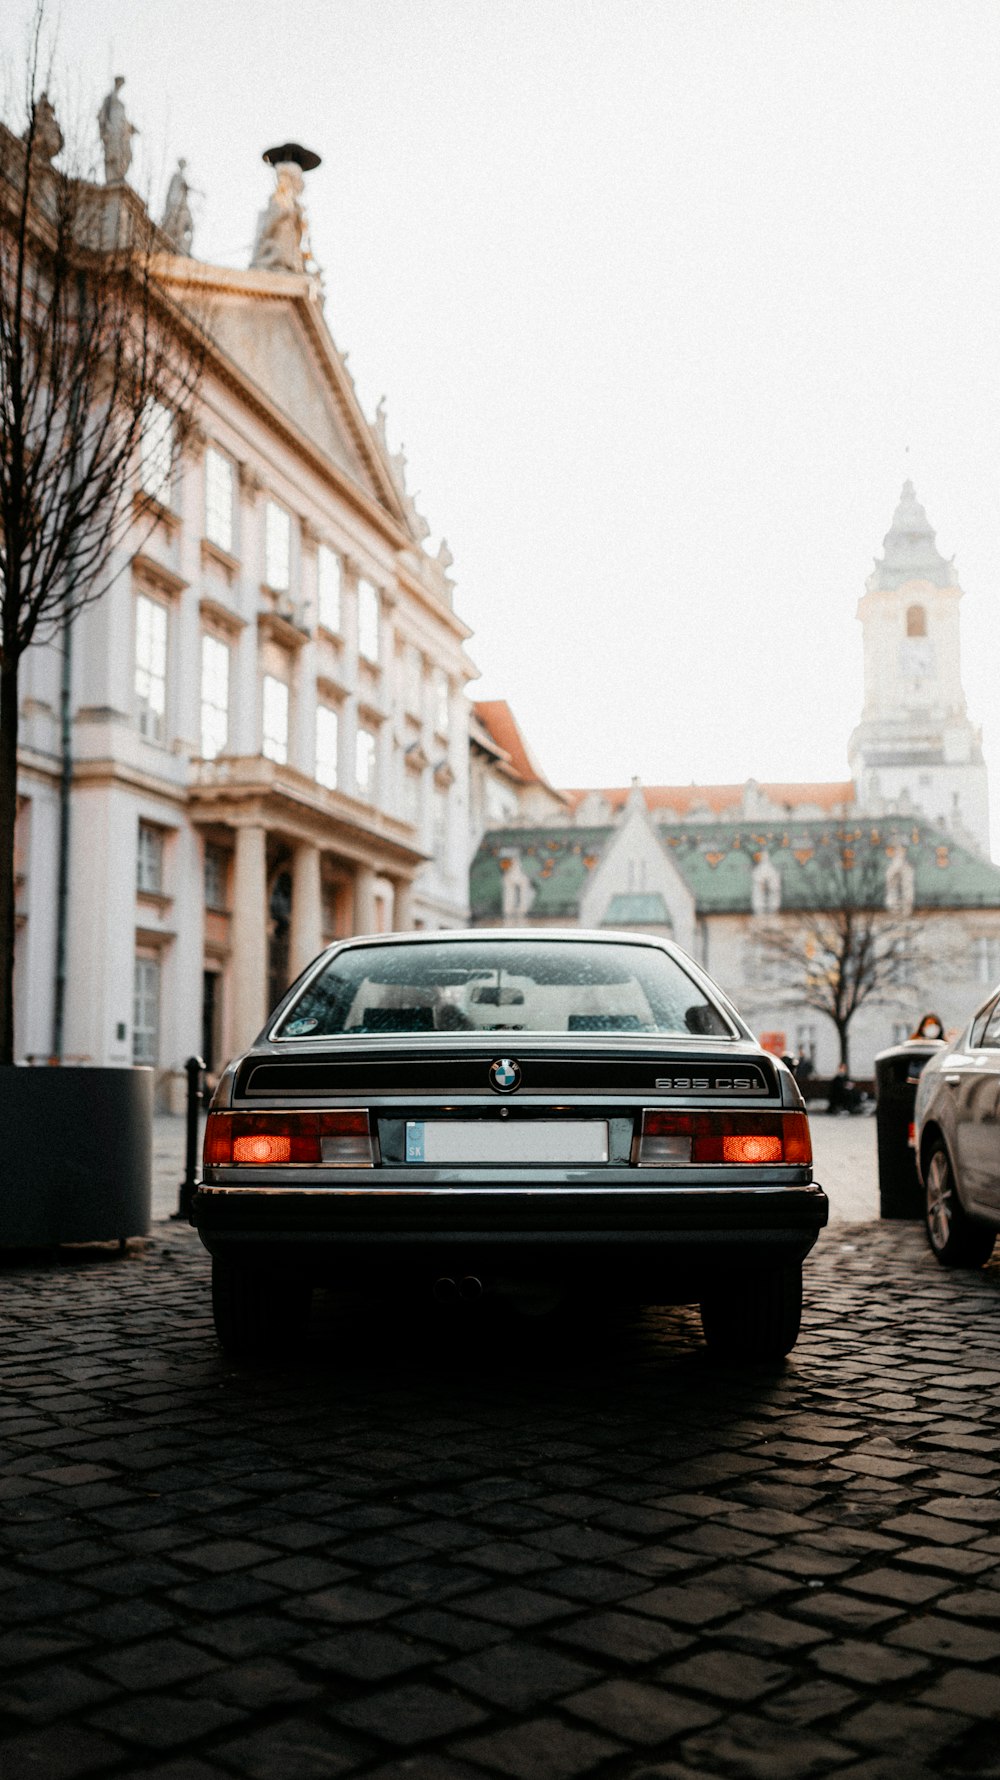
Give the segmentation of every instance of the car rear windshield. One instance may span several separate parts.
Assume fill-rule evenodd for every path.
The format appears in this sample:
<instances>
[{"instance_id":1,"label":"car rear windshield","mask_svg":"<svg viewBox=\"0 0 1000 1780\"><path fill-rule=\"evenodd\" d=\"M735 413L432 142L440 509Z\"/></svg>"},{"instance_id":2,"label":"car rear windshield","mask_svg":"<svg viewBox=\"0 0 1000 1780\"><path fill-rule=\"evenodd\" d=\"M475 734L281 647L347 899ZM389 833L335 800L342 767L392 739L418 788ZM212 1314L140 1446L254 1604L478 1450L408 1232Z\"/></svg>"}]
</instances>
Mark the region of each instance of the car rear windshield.
<instances>
[{"instance_id":1,"label":"car rear windshield","mask_svg":"<svg viewBox=\"0 0 1000 1780\"><path fill-rule=\"evenodd\" d=\"M733 1035L733 1026L676 959L658 948L615 942L538 940L449 940L350 947L336 954L286 1011L275 1035L280 1038L349 1034L413 1034L435 1032L644 1033Z\"/></svg>"}]
</instances>

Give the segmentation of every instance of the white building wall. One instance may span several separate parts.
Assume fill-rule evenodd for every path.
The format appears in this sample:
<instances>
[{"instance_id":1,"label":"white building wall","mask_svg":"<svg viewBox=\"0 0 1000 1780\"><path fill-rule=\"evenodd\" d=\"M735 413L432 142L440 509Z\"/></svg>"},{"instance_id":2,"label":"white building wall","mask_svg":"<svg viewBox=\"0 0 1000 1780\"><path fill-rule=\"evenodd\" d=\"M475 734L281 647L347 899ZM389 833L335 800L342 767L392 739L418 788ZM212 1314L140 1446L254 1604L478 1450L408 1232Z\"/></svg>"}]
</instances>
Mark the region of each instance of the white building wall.
<instances>
[{"instance_id":1,"label":"white building wall","mask_svg":"<svg viewBox=\"0 0 1000 1780\"><path fill-rule=\"evenodd\" d=\"M206 963L222 964L224 1020L234 1030L229 943L238 912L205 914L204 832L232 851L240 795L224 792L228 774L270 784L271 763L261 760L261 681L265 651L288 644L290 787L259 815L267 836L269 879L306 839L322 856L343 931L370 902L373 871L375 905L388 927L398 912L406 924L461 925L467 919L468 729L463 688L473 672L439 572L415 545L403 550L395 533L334 487L323 468L259 410L209 374L202 389L199 426L180 461L171 494L172 512L139 538L140 556L117 576L102 600L82 614L73 630L73 748L76 776L72 800L65 1055L98 1063L129 1063L131 1058L136 947L157 956L162 970L157 1083L161 1104L175 1102L185 1058L201 1049L202 976ZM50 1050L57 836L59 651L35 648L26 659L24 673L25 794L31 797L31 861L25 884L28 918L18 950L18 1052L47 1055ZM163 603L168 613L167 711L164 738L150 741L138 732L135 687L135 609L140 589ZM205 775L201 754L201 643L206 628L230 646L229 736L225 754L209 772L220 784L219 817L192 801ZM232 553L205 543L205 443L214 443L237 466ZM291 588L276 600L264 586L264 513L271 496L291 513ZM316 541L335 549L343 564L340 635L316 634ZM163 897L136 896L136 851L139 819L155 822L167 833ZM315 783L317 676L338 712L338 793ZM381 651L377 667L358 659L357 581L363 574L381 595ZM425 685L419 721L403 721L396 641L407 638L420 647ZM425 751L418 825L410 827L397 749L417 734ZM369 804L356 797L355 742L359 718L378 734L377 788ZM439 733L433 719L428 677L438 667L448 674L450 721ZM448 818L444 849L420 868L419 852L432 854L434 791L447 798ZM248 918L269 925L264 894ZM314 950L323 942L316 910L309 929ZM297 629L285 633L270 614L285 615Z\"/></svg>"},{"instance_id":2,"label":"white building wall","mask_svg":"<svg viewBox=\"0 0 1000 1780\"><path fill-rule=\"evenodd\" d=\"M912 1031L923 1014L931 1011L940 1015L946 1030L962 1028L991 985L980 972L981 940L992 940L1000 960L1000 910L956 911L928 917L921 925L921 957L909 986L896 988L887 1003L865 1003L852 1022L850 1033L851 1073L865 1077L873 1075L876 1054ZM755 1033L785 1033L787 1048L794 1053L801 1048L799 1035L804 1027L814 1027L817 1047L814 1067L820 1076L833 1075L839 1062L839 1041L833 1022L783 989L783 972L769 986L755 947L756 921L749 915L719 915L706 919L707 947L705 967L734 1002Z\"/></svg>"}]
</instances>

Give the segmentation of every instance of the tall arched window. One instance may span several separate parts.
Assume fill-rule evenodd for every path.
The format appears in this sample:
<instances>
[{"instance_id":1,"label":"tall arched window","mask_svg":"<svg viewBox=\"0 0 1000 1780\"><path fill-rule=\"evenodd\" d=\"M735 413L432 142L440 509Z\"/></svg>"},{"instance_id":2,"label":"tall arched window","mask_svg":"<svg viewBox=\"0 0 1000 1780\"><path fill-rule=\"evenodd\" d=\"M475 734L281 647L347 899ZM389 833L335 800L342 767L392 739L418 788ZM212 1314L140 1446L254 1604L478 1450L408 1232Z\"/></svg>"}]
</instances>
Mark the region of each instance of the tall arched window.
<instances>
[{"instance_id":1,"label":"tall arched window","mask_svg":"<svg viewBox=\"0 0 1000 1780\"><path fill-rule=\"evenodd\" d=\"M906 633L908 637L927 637L927 617L925 608L920 605L912 605L907 609L906 618Z\"/></svg>"}]
</instances>

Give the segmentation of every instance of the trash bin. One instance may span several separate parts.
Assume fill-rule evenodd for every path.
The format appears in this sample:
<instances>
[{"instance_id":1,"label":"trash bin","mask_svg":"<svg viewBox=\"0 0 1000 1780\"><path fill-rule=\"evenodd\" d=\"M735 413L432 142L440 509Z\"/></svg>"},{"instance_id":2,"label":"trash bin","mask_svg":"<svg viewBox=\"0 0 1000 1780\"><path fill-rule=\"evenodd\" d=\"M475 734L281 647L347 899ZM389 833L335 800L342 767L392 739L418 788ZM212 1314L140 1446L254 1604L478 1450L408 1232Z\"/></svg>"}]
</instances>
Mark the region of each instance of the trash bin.
<instances>
[{"instance_id":1,"label":"trash bin","mask_svg":"<svg viewBox=\"0 0 1000 1780\"><path fill-rule=\"evenodd\" d=\"M911 1143L911 1131L919 1076L927 1061L941 1046L941 1040L910 1040L877 1054L875 1061L877 1141L880 1208L881 1219L920 1219L923 1214L923 1197L917 1173L915 1151Z\"/></svg>"}]
</instances>

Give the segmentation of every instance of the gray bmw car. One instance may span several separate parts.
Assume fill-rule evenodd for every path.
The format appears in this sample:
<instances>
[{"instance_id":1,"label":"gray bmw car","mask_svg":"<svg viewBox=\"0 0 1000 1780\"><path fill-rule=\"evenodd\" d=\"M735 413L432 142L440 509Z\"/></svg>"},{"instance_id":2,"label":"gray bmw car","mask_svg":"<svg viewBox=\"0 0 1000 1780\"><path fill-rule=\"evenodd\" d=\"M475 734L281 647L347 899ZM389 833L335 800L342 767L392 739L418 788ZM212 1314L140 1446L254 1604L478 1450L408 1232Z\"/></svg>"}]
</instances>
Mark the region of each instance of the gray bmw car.
<instances>
[{"instance_id":1,"label":"gray bmw car","mask_svg":"<svg viewBox=\"0 0 1000 1780\"><path fill-rule=\"evenodd\" d=\"M827 1196L812 1180L810 1132L799 1091L787 1068L763 1051L726 997L679 948L663 940L627 934L505 929L357 938L330 947L293 985L250 1050L227 1067L207 1118L202 1182L191 1215L213 1259L213 1305L218 1338L233 1355L269 1356L305 1332L313 1286L345 1286L460 1304L493 1297L527 1313L579 1296L591 1302L698 1303L708 1346L735 1357L774 1360L790 1351L799 1333L803 1261L828 1217Z\"/></svg>"},{"instance_id":2,"label":"gray bmw car","mask_svg":"<svg viewBox=\"0 0 1000 1780\"><path fill-rule=\"evenodd\" d=\"M931 1248L943 1266L982 1267L991 1257L1000 1223L1000 990L994 990L956 1040L930 1058L919 1078L915 1114L915 1137L919 1175L924 1186L926 1227Z\"/></svg>"}]
</instances>

